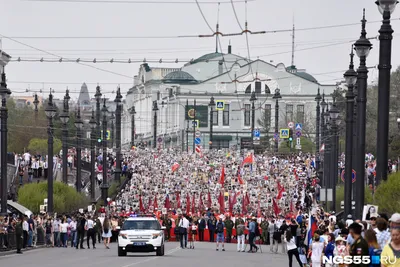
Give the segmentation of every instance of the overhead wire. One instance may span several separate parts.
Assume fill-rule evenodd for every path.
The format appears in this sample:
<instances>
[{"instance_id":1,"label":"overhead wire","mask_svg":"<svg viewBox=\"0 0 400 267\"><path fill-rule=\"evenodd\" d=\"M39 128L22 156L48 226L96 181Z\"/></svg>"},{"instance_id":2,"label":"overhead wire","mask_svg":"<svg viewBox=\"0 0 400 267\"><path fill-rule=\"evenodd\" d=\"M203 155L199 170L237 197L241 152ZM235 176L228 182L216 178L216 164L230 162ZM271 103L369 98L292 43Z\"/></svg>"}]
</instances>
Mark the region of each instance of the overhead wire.
<instances>
[{"instance_id":1,"label":"overhead wire","mask_svg":"<svg viewBox=\"0 0 400 267\"><path fill-rule=\"evenodd\" d=\"M167 1L147 0L143 1L137 0L139 1L127 0L116 0L112 1L108 0L25 0L23 1L34 2L39 2L68 3L95 3L116 4L195 4L191 1ZM201 4L218 4L214 1L200 1ZM224 4L228 4L231 2L227 1L222 1L219 3ZM234 0L234 2L241 3L239 2L243 2L246 0ZM253 2L257 0L248 0L249 2Z\"/></svg>"},{"instance_id":2,"label":"overhead wire","mask_svg":"<svg viewBox=\"0 0 400 267\"><path fill-rule=\"evenodd\" d=\"M61 58L63 58L55 54L41 49L30 45L14 39L4 35L0 34L1 37L8 39L14 42L19 44L30 48L50 55L56 57ZM132 79L133 77L126 75L118 73L108 70L97 67L92 65L84 64L85 63L75 62L80 65L81 65L98 70L104 72L119 76L127 78Z\"/></svg>"}]
</instances>

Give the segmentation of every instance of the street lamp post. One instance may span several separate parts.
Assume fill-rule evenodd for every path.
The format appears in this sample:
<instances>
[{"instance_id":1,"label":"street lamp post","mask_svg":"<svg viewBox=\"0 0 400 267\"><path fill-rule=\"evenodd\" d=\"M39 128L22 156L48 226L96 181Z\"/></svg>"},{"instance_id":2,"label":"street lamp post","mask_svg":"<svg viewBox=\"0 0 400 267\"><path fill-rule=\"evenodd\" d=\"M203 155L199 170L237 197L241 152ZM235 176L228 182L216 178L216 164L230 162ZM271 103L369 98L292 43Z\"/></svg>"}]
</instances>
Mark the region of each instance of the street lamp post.
<instances>
[{"instance_id":1,"label":"street lamp post","mask_svg":"<svg viewBox=\"0 0 400 267\"><path fill-rule=\"evenodd\" d=\"M254 139L255 121L255 102L257 99L255 93L255 91L253 91L250 98L250 102L252 103L251 109L252 107L252 111L251 128L251 133L252 147L254 150Z\"/></svg>"},{"instance_id":2,"label":"street lamp post","mask_svg":"<svg viewBox=\"0 0 400 267\"><path fill-rule=\"evenodd\" d=\"M332 147L331 151L332 157L332 172L331 170L332 176L331 182L332 188L332 194L331 211L335 211L336 207L336 187L338 176L338 140L337 136L338 130L337 121L339 114L339 110L338 110L336 105L336 101L334 100L332 107L329 113L330 117L332 121Z\"/></svg>"},{"instance_id":3,"label":"street lamp post","mask_svg":"<svg viewBox=\"0 0 400 267\"><path fill-rule=\"evenodd\" d=\"M135 117L136 113L135 106L132 106L130 110L131 118L131 147L135 146L136 130L135 121Z\"/></svg>"},{"instance_id":4,"label":"street lamp post","mask_svg":"<svg viewBox=\"0 0 400 267\"><path fill-rule=\"evenodd\" d=\"M357 71L358 75L357 80L357 89L358 115L357 126L358 130L357 147L357 152L355 168L357 177L355 184L356 189L355 202L355 214L356 218L361 218L364 203L365 187L365 155L366 123L366 113L367 91L368 70L366 66L366 60L372 47L372 45L366 37L366 32L365 28L366 24L365 13L365 8L363 12L362 26L361 35L354 45L357 56L360 58L360 65ZM350 181L351 179L351 173L350 175Z\"/></svg>"},{"instance_id":5,"label":"street lamp post","mask_svg":"<svg viewBox=\"0 0 400 267\"><path fill-rule=\"evenodd\" d=\"M348 89L346 95L346 137L345 160L345 172L344 207L344 212L345 218L351 213L352 201L352 174L353 152L353 144L354 138L353 134L354 122L354 97L355 99L354 91L354 87L356 83L357 79L357 74L354 69L353 59L354 57L353 48L350 55L350 61L349 70L346 71L344 75Z\"/></svg>"},{"instance_id":6,"label":"street lamp post","mask_svg":"<svg viewBox=\"0 0 400 267\"><path fill-rule=\"evenodd\" d=\"M53 211L53 180L54 182L53 173L53 119L56 114L56 109L53 103L53 97L51 93L51 89L50 88L49 100L47 106L45 110L45 113L48 119L48 192L47 213L51 215L52 215Z\"/></svg>"},{"instance_id":7,"label":"street lamp post","mask_svg":"<svg viewBox=\"0 0 400 267\"><path fill-rule=\"evenodd\" d=\"M101 98L102 96L99 84L96 88L95 98L96 100L96 124L97 122L96 136L97 142L100 143L102 138L101 131L101 122L100 124L101 118ZM100 148L100 144L98 144L97 154L99 154Z\"/></svg>"},{"instance_id":8,"label":"street lamp post","mask_svg":"<svg viewBox=\"0 0 400 267\"><path fill-rule=\"evenodd\" d=\"M320 163L319 148L320 150L320 109L320 103L322 99L320 92L320 88L318 86L317 96L316 94L315 101L317 102L316 111L316 151L316 164L315 168L318 172L319 169Z\"/></svg>"},{"instance_id":9,"label":"street lamp post","mask_svg":"<svg viewBox=\"0 0 400 267\"><path fill-rule=\"evenodd\" d=\"M69 107L68 103L70 99L69 92L68 88L64 97L63 106L63 111L59 116L61 121L63 125L62 134L62 157L63 167L62 165L63 171L63 182L68 185L68 130L67 126L69 119Z\"/></svg>"},{"instance_id":10,"label":"street lamp post","mask_svg":"<svg viewBox=\"0 0 400 267\"><path fill-rule=\"evenodd\" d=\"M274 96L271 98L275 99L276 103L275 104L275 153L279 152L278 151L279 139L278 140L279 132L279 124L278 126L279 120L279 99L283 98L282 97L280 93L280 89L276 87Z\"/></svg>"},{"instance_id":11,"label":"street lamp post","mask_svg":"<svg viewBox=\"0 0 400 267\"><path fill-rule=\"evenodd\" d=\"M1 209L0 213L3 217L7 215L7 191L8 187L7 182L7 147L8 143L7 138L8 131L7 127L8 111L6 105L6 99L11 93L10 89L7 88L6 80L6 76L3 68L3 72L1 75L0 91L0 95L2 99L1 112L1 153L1 172L0 170L1 178L1 196L0 194L1 202Z\"/></svg>"},{"instance_id":12,"label":"street lamp post","mask_svg":"<svg viewBox=\"0 0 400 267\"><path fill-rule=\"evenodd\" d=\"M186 123L187 121L186 136L186 151L188 154L189 150L189 122L190 124L189 119L189 115L187 114L184 115L187 116L187 120ZM189 112L189 107L188 98L186 101L186 113Z\"/></svg>"},{"instance_id":13,"label":"street lamp post","mask_svg":"<svg viewBox=\"0 0 400 267\"><path fill-rule=\"evenodd\" d=\"M116 97L114 101L116 104L116 143L116 162L115 177L117 182L120 183L121 181L121 131L121 127L122 107L122 100L121 102L122 97L120 89L120 87L118 87Z\"/></svg>"},{"instance_id":14,"label":"street lamp post","mask_svg":"<svg viewBox=\"0 0 400 267\"><path fill-rule=\"evenodd\" d=\"M325 140L324 161L324 178L323 176L325 190L325 194L326 210L328 210L328 189L330 188L331 184L330 178L331 172L331 138L330 129L331 125L329 119L329 106L327 102L326 104L326 108L324 113L325 127Z\"/></svg>"},{"instance_id":15,"label":"street lamp post","mask_svg":"<svg viewBox=\"0 0 400 267\"><path fill-rule=\"evenodd\" d=\"M108 199L108 187L109 189L107 173L108 175L107 164L107 116L108 111L106 105L106 100L104 97L102 111L103 118L102 125L103 129L102 144L102 150L103 154L102 158L103 172L103 179L101 188L102 190L102 198L104 203L104 207L108 205L107 197Z\"/></svg>"},{"instance_id":16,"label":"street lamp post","mask_svg":"<svg viewBox=\"0 0 400 267\"><path fill-rule=\"evenodd\" d=\"M35 107L34 109L35 115L35 122L37 122L38 112L38 108L39 102L37 94L35 92L34 99L33 103Z\"/></svg>"},{"instance_id":17,"label":"street lamp post","mask_svg":"<svg viewBox=\"0 0 400 267\"><path fill-rule=\"evenodd\" d=\"M81 161L82 157L81 153L82 145L82 134L83 122L81 119L80 110L80 106L78 106L78 110L75 123L74 123L76 128L77 128L76 152L77 156L77 163L76 170L77 168L76 187L77 192L81 192L82 182L81 175L82 165Z\"/></svg>"},{"instance_id":18,"label":"street lamp post","mask_svg":"<svg viewBox=\"0 0 400 267\"><path fill-rule=\"evenodd\" d=\"M95 165L96 156L95 149L95 145L97 141L96 138L96 130L97 124L96 122L94 109L93 108L91 118L89 122L89 125L91 129L90 137L90 141L91 161L91 188L90 186L91 192L91 202L94 203L96 202L95 189L96 182Z\"/></svg>"},{"instance_id":19,"label":"street lamp post","mask_svg":"<svg viewBox=\"0 0 400 267\"><path fill-rule=\"evenodd\" d=\"M215 104L214 97L212 96L210 100L209 107L210 105L210 131L209 144L209 148L211 151L213 144L213 115Z\"/></svg>"},{"instance_id":20,"label":"street lamp post","mask_svg":"<svg viewBox=\"0 0 400 267\"><path fill-rule=\"evenodd\" d=\"M387 180L388 146L389 115L389 106L391 71L391 55L393 34L393 30L390 23L391 14L393 13L398 2L397 0L376 0L380 13L383 15L383 22L379 32L380 47L379 60L378 101L378 113L377 136L377 160L376 183L379 184L380 180Z\"/></svg>"},{"instance_id":21,"label":"street lamp post","mask_svg":"<svg viewBox=\"0 0 400 267\"><path fill-rule=\"evenodd\" d=\"M325 145L323 146L325 147L326 141L326 134L325 115L325 110L327 106L327 104L325 100L325 95L323 92L322 97L322 101L320 105L321 105L322 111L320 116L321 128L321 138L320 142ZM324 178L325 173L327 172L326 168L327 164L325 157L325 148L324 149L323 153L321 156L323 159L322 165L320 161L320 164L321 174L319 178L320 179L320 183L323 188L326 183L326 182ZM319 149L318 152L320 149L319 147Z\"/></svg>"},{"instance_id":22,"label":"street lamp post","mask_svg":"<svg viewBox=\"0 0 400 267\"><path fill-rule=\"evenodd\" d=\"M153 104L153 109L152 109L154 112L154 123L153 128L154 126L153 141L153 148L155 149L157 146L157 112L159 109L157 103L157 101L154 101Z\"/></svg>"},{"instance_id":23,"label":"street lamp post","mask_svg":"<svg viewBox=\"0 0 400 267\"><path fill-rule=\"evenodd\" d=\"M114 142L115 134L114 135L115 129L115 123L114 125L115 115L113 111L112 110L110 118L111 124L110 138L110 142L111 142L110 146L111 150L114 146Z\"/></svg>"}]
</instances>

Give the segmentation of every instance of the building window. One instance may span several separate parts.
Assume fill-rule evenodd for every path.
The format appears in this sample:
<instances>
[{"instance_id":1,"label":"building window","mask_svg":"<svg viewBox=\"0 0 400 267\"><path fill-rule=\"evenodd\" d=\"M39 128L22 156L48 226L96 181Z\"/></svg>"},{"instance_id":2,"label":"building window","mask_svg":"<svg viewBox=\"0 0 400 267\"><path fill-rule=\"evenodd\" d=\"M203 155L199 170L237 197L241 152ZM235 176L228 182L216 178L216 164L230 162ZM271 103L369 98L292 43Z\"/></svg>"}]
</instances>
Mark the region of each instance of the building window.
<instances>
[{"instance_id":1,"label":"building window","mask_svg":"<svg viewBox=\"0 0 400 267\"><path fill-rule=\"evenodd\" d=\"M293 120L293 105L289 104L287 104L286 107L286 114L287 122L292 122Z\"/></svg>"},{"instance_id":2,"label":"building window","mask_svg":"<svg viewBox=\"0 0 400 267\"><path fill-rule=\"evenodd\" d=\"M245 94L251 94L251 84L249 85L248 86L245 91Z\"/></svg>"},{"instance_id":3,"label":"building window","mask_svg":"<svg viewBox=\"0 0 400 267\"><path fill-rule=\"evenodd\" d=\"M250 115L251 105L249 104L245 104L244 119L244 125L246 126L250 126Z\"/></svg>"},{"instance_id":4,"label":"building window","mask_svg":"<svg viewBox=\"0 0 400 267\"><path fill-rule=\"evenodd\" d=\"M214 140L212 143L212 148L215 149L229 148L229 142L231 141L227 140Z\"/></svg>"},{"instance_id":5,"label":"building window","mask_svg":"<svg viewBox=\"0 0 400 267\"><path fill-rule=\"evenodd\" d=\"M213 125L216 126L219 124L218 121L219 114L218 110L213 110L212 114L213 116Z\"/></svg>"},{"instance_id":6,"label":"building window","mask_svg":"<svg viewBox=\"0 0 400 267\"><path fill-rule=\"evenodd\" d=\"M229 126L229 119L230 121L229 114L229 109L230 105L229 104L225 104L225 106L223 112L223 126Z\"/></svg>"},{"instance_id":7,"label":"building window","mask_svg":"<svg viewBox=\"0 0 400 267\"><path fill-rule=\"evenodd\" d=\"M255 84L255 93L257 94L261 94L261 86L262 88L261 83L260 81L256 81Z\"/></svg>"},{"instance_id":8,"label":"building window","mask_svg":"<svg viewBox=\"0 0 400 267\"><path fill-rule=\"evenodd\" d=\"M160 100L161 94L159 90L157 93L157 100Z\"/></svg>"},{"instance_id":9,"label":"building window","mask_svg":"<svg viewBox=\"0 0 400 267\"><path fill-rule=\"evenodd\" d=\"M306 106L302 105L297 105L297 112L296 116L297 122L302 123L304 123L304 107Z\"/></svg>"},{"instance_id":10,"label":"building window","mask_svg":"<svg viewBox=\"0 0 400 267\"><path fill-rule=\"evenodd\" d=\"M266 104L265 106L264 115L265 125L266 123L265 127L268 128L271 126L271 118L272 114L271 109L271 104Z\"/></svg>"}]
</instances>

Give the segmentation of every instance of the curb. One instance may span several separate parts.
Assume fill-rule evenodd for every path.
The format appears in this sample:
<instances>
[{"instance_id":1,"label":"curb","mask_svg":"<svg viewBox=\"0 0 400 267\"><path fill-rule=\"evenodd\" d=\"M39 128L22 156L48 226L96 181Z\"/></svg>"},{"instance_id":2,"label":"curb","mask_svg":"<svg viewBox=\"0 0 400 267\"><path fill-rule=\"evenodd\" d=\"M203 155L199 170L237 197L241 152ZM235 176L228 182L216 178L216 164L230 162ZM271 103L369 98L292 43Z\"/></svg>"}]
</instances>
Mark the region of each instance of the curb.
<instances>
[{"instance_id":1,"label":"curb","mask_svg":"<svg viewBox=\"0 0 400 267\"><path fill-rule=\"evenodd\" d=\"M2 256L6 256L16 254L17 249L12 249L14 250L2 251L0 253L0 259ZM39 246L38 246L31 248L22 249L22 252L24 252L40 249L45 247L45 245L41 245Z\"/></svg>"}]
</instances>

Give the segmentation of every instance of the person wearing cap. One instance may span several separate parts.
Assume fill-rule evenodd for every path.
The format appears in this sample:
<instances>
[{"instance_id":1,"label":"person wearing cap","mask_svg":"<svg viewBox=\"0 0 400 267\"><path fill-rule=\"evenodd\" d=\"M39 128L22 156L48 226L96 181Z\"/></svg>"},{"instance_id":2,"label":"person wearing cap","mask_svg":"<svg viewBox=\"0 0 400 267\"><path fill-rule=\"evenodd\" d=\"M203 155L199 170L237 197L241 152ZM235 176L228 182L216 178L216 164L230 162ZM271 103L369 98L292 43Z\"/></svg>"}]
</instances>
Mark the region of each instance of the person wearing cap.
<instances>
[{"instance_id":1,"label":"person wearing cap","mask_svg":"<svg viewBox=\"0 0 400 267\"><path fill-rule=\"evenodd\" d=\"M378 214L374 213L370 215L370 229L374 230L374 232L377 227L376 224L376 221L379 216Z\"/></svg>"},{"instance_id":2,"label":"person wearing cap","mask_svg":"<svg viewBox=\"0 0 400 267\"><path fill-rule=\"evenodd\" d=\"M400 213L394 213L389 220L390 224L390 228L400 227Z\"/></svg>"},{"instance_id":3,"label":"person wearing cap","mask_svg":"<svg viewBox=\"0 0 400 267\"><path fill-rule=\"evenodd\" d=\"M338 236L335 240L336 245L334 251L334 255L337 256L342 257L342 258L347 255L347 251L346 247L344 243L347 241L340 236ZM345 265L343 264L339 264L339 267L343 267Z\"/></svg>"},{"instance_id":4,"label":"person wearing cap","mask_svg":"<svg viewBox=\"0 0 400 267\"><path fill-rule=\"evenodd\" d=\"M353 239L354 239L354 243L350 246L349 252L350 256L369 256L369 248L368 244L365 240L361 235L363 226L359 223L352 223L349 227L349 232ZM367 267L367 265L363 264L364 263L358 264L354 264L354 263L349 265L349 267Z\"/></svg>"},{"instance_id":5,"label":"person wearing cap","mask_svg":"<svg viewBox=\"0 0 400 267\"><path fill-rule=\"evenodd\" d=\"M352 215L350 213L347 217L347 219L345 223L346 225L346 227L348 227L355 221L352 219Z\"/></svg>"}]
</instances>

